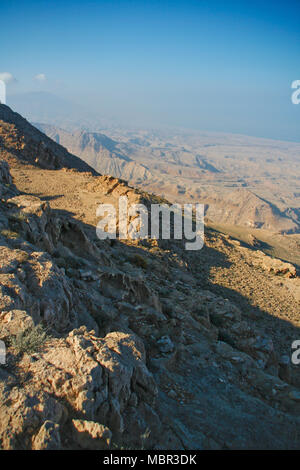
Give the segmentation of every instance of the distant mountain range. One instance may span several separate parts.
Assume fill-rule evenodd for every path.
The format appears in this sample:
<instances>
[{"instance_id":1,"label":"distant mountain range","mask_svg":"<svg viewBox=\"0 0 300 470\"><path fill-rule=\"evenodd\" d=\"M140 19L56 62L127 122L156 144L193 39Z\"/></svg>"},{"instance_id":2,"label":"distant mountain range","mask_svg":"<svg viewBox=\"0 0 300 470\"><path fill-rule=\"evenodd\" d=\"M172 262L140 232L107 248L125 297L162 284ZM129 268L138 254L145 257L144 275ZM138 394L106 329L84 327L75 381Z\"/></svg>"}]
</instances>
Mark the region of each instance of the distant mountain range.
<instances>
[{"instance_id":1,"label":"distant mountain range","mask_svg":"<svg viewBox=\"0 0 300 470\"><path fill-rule=\"evenodd\" d=\"M151 173L146 167L127 156L126 151L126 145L123 145L101 133L80 131L69 133L63 130L50 125L40 124L35 124L38 128L59 144L67 148L72 153L78 155L92 167L101 174L108 174L113 176L131 181L139 181L151 179Z\"/></svg>"},{"instance_id":2,"label":"distant mountain range","mask_svg":"<svg viewBox=\"0 0 300 470\"><path fill-rule=\"evenodd\" d=\"M250 229L263 229L281 233L292 233L300 231L300 184L295 167L300 149L300 144L291 144L246 137L215 134L182 134L166 135L153 131L134 131L108 130L110 137L100 132L76 131L71 133L54 126L45 124L34 124L42 131L73 154L77 155L101 174L108 174L128 180L132 184L164 197L173 202L200 202L205 204L205 213L207 218L216 223L241 226Z\"/></svg>"},{"instance_id":3,"label":"distant mountain range","mask_svg":"<svg viewBox=\"0 0 300 470\"><path fill-rule=\"evenodd\" d=\"M98 172L124 179L143 189L165 197L174 202L201 202L205 204L206 217L214 222L253 228L259 228L282 233L300 232L300 144L228 134L171 129L159 130L126 129L119 126L116 122L90 112L82 106L49 93L41 92L20 94L9 97L8 101L14 109L23 115L51 139L65 147L72 155L77 155Z\"/></svg>"}]
</instances>

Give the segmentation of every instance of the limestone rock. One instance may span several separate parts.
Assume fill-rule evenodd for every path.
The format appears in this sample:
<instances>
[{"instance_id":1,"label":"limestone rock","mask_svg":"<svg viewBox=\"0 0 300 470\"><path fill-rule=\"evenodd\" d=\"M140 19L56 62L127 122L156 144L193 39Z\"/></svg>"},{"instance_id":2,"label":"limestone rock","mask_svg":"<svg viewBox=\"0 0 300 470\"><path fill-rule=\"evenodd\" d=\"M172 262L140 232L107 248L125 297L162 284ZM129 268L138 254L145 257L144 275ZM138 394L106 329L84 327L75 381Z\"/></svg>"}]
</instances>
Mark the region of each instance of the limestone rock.
<instances>
[{"instance_id":1,"label":"limestone rock","mask_svg":"<svg viewBox=\"0 0 300 470\"><path fill-rule=\"evenodd\" d=\"M59 425L48 420L44 422L44 423L35 437L33 438L32 447L33 450L59 450L61 447L61 441L59 431Z\"/></svg>"},{"instance_id":2,"label":"limestone rock","mask_svg":"<svg viewBox=\"0 0 300 470\"><path fill-rule=\"evenodd\" d=\"M79 446L81 448L87 450L103 450L108 448L110 444L112 434L109 429L101 424L95 422L77 419L72 419L72 432L74 440Z\"/></svg>"}]
</instances>

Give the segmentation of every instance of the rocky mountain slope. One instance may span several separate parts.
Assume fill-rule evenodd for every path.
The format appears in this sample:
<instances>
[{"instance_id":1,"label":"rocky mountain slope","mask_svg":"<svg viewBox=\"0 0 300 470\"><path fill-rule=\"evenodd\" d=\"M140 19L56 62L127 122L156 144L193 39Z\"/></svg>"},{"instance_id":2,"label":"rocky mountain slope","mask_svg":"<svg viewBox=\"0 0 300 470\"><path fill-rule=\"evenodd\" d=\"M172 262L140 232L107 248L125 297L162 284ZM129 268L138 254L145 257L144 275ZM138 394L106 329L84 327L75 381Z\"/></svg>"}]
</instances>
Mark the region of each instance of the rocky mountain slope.
<instances>
[{"instance_id":1,"label":"rocky mountain slope","mask_svg":"<svg viewBox=\"0 0 300 470\"><path fill-rule=\"evenodd\" d=\"M72 154L80 155L82 159L97 171L103 174L107 174L112 175L118 178L123 178L127 180L134 181L149 179L151 175L150 171L143 165L136 162L126 155L126 147L122 146L117 142L103 134L98 132L92 132L80 131L69 133L61 129L58 129L53 126L43 124L39 124L38 128L53 140L67 148Z\"/></svg>"},{"instance_id":2,"label":"rocky mountain slope","mask_svg":"<svg viewBox=\"0 0 300 470\"><path fill-rule=\"evenodd\" d=\"M183 242L174 240L100 241L95 232L97 205L102 202L117 204L120 195L127 195L131 202L151 203L152 197L120 180L86 171L74 160L78 168L67 168L73 158L57 144L46 141L48 151L40 150L41 134L5 107L1 107L0 170L0 338L7 346L6 365L0 365L0 446L4 449L104 449L109 447L163 449L299 449L300 399L300 375L297 367L290 364L291 342L299 338L299 282L295 268L212 230L207 230L204 248L198 252L185 251Z\"/></svg>"},{"instance_id":3,"label":"rocky mountain slope","mask_svg":"<svg viewBox=\"0 0 300 470\"><path fill-rule=\"evenodd\" d=\"M216 220L220 223L246 227L252 229L257 229L261 228L279 233L283 233L297 231L298 228L297 223L279 211L277 207L259 197L251 191L246 188L239 188L234 190L225 192L221 195L207 194L205 198L206 210L206 216L212 220Z\"/></svg>"},{"instance_id":4,"label":"rocky mountain slope","mask_svg":"<svg viewBox=\"0 0 300 470\"><path fill-rule=\"evenodd\" d=\"M7 106L2 104L0 107L0 144L2 156L7 155L9 159L15 160L22 159L22 161L38 165L42 167L50 169L69 168L73 168L79 171L91 171L94 175L96 172L79 158L71 154L64 148L56 143L30 124L26 119L22 118L19 114L15 113Z\"/></svg>"},{"instance_id":5,"label":"rocky mountain slope","mask_svg":"<svg viewBox=\"0 0 300 470\"><path fill-rule=\"evenodd\" d=\"M173 202L200 202L206 204L206 217L216 223L266 230L278 233L300 233L299 209L300 205L299 166L300 145L226 134L194 133L183 132L129 131L106 130L110 137L98 132L67 132L53 126L39 123L38 127L50 137L63 145L71 152L79 156L91 166L101 173L125 178L132 184L164 197Z\"/></svg>"}]
</instances>

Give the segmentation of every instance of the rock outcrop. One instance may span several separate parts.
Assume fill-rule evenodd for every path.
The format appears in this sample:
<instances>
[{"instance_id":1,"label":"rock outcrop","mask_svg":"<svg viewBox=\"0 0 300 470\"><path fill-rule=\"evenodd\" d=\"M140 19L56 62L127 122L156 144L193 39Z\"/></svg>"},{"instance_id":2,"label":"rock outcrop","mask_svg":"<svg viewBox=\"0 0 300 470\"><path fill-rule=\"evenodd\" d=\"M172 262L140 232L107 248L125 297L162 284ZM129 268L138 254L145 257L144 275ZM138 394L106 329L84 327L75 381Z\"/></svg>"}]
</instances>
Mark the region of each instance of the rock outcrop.
<instances>
[{"instance_id":1,"label":"rock outcrop","mask_svg":"<svg viewBox=\"0 0 300 470\"><path fill-rule=\"evenodd\" d=\"M289 278L294 278L297 276L297 272L295 266L290 263L285 262L267 255L260 250L256 251L249 250L246 248L241 247L240 249L246 256L248 262L253 266L261 268L266 271L272 273L277 276L283 276Z\"/></svg>"},{"instance_id":2,"label":"rock outcrop","mask_svg":"<svg viewBox=\"0 0 300 470\"><path fill-rule=\"evenodd\" d=\"M70 212L53 209L50 200L18 190L17 177L13 181L6 163L0 162L0 340L6 344L6 364L0 366L0 448L6 449L106 449L110 447L163 449L299 449L300 399L300 382L296 380L288 358L282 356L271 330L267 333L233 296L229 299L208 277L217 264L227 264L217 247L224 246L244 259L247 273L260 269L260 276L267 281L271 275L277 282L278 274L294 276L293 268L254 252L252 265L250 251L244 251L215 233L206 234L210 243L201 255L185 251L182 241L148 240L127 242L99 240L92 236L96 228L81 221ZM89 203L93 195L115 202L118 196L127 192L132 200L140 201L141 195L116 179L89 175L86 180L74 170L73 178L85 186ZM208 265L213 255L215 265Z\"/></svg>"},{"instance_id":3,"label":"rock outcrop","mask_svg":"<svg viewBox=\"0 0 300 470\"><path fill-rule=\"evenodd\" d=\"M57 144L37 129L32 126L29 122L18 114L12 111L7 105L0 104L0 154L2 159L19 159L44 168L50 169L69 168L75 168L79 171L87 171L96 174L95 170L81 160L77 157L71 154L63 147Z\"/></svg>"}]
</instances>

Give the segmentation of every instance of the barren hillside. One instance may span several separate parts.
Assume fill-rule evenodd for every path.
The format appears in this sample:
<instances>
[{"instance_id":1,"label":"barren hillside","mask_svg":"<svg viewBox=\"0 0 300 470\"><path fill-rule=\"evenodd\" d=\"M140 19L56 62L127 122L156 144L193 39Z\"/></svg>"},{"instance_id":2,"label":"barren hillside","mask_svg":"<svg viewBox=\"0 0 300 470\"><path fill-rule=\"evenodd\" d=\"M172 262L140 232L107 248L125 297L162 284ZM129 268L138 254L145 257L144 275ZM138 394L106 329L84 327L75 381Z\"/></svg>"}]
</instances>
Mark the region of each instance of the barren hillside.
<instances>
[{"instance_id":1,"label":"barren hillside","mask_svg":"<svg viewBox=\"0 0 300 470\"><path fill-rule=\"evenodd\" d=\"M150 204L154 197L116 178L98 175L59 145L51 141L8 108L0 105L0 338L7 346L6 364L0 366L0 447L4 449L104 449L110 446L158 449L296 449L300 446L300 375L297 367L290 364L291 343L299 337L300 286L295 267L211 229L206 230L205 247L197 252L185 251L183 242L174 240L100 241L96 235L96 207L101 202L117 203L120 195L127 195L130 201Z\"/></svg>"},{"instance_id":2,"label":"barren hillside","mask_svg":"<svg viewBox=\"0 0 300 470\"><path fill-rule=\"evenodd\" d=\"M125 178L132 184L164 197L173 202L203 202L206 206L206 217L216 223L226 225L234 225L250 229L263 229L275 233L300 233L300 197L299 172L300 144L268 140L236 135L180 131L127 131L106 130L105 134L85 131L69 133L49 125L39 124L39 128L49 136L62 144L71 152L78 155L99 172Z\"/></svg>"}]
</instances>

